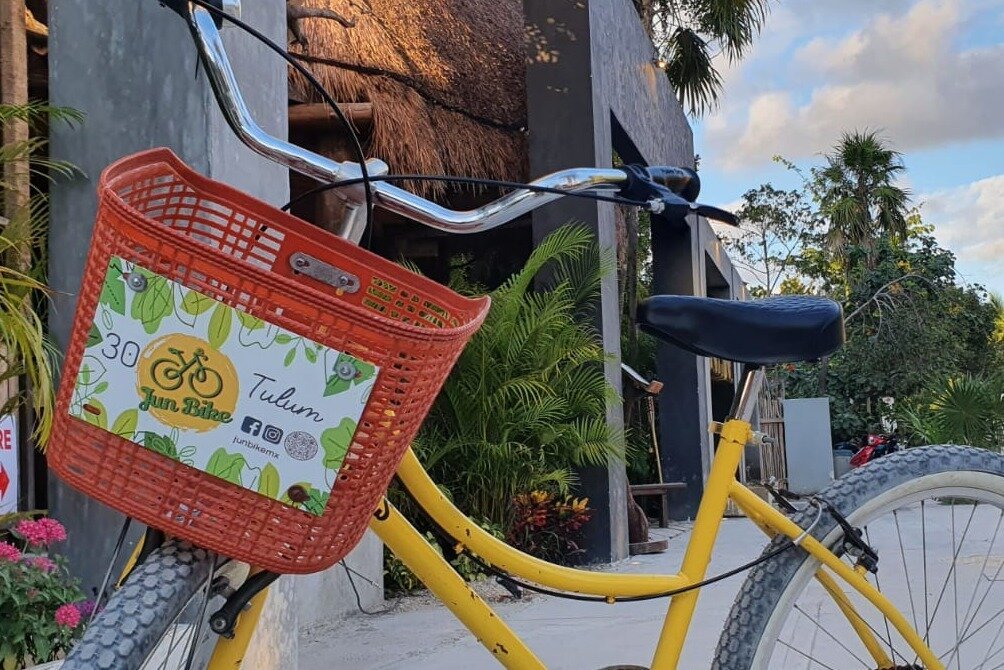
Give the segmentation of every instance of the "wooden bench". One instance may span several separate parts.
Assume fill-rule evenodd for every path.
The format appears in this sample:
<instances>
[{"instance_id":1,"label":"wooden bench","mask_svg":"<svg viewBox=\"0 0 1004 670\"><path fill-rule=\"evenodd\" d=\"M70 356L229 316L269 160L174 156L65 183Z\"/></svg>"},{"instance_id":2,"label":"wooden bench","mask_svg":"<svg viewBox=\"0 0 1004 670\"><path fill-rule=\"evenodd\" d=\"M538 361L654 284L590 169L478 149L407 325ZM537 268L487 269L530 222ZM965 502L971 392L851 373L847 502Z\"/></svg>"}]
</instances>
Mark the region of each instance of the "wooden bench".
<instances>
[{"instance_id":1,"label":"wooden bench","mask_svg":"<svg viewBox=\"0 0 1004 670\"><path fill-rule=\"evenodd\" d=\"M687 488L685 482L668 482L666 483L660 483L636 485L631 485L629 488L633 497L647 497L660 496L661 507L660 522L660 527L664 528L668 527L669 517L669 504L668 497L670 491Z\"/></svg>"}]
</instances>

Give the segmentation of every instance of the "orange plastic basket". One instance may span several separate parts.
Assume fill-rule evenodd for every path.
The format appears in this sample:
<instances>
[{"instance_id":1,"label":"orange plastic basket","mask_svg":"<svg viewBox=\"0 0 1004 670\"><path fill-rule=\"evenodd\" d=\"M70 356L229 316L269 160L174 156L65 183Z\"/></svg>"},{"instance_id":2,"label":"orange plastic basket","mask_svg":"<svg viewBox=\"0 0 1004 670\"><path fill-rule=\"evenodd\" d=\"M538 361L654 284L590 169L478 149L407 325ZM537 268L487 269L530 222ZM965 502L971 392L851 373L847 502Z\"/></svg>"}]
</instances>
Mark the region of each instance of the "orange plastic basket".
<instances>
[{"instance_id":1,"label":"orange plastic basket","mask_svg":"<svg viewBox=\"0 0 1004 670\"><path fill-rule=\"evenodd\" d=\"M132 518L220 553L278 573L311 573L336 563L358 543L400 460L464 346L487 314L488 298L469 299L236 190L192 172L168 149L156 149L125 158L107 168L100 179L98 212L58 398L58 408L48 459L53 469L69 484ZM71 415L70 402L110 262L115 256L266 322L380 367L322 515L316 515L209 474ZM354 293L296 271L296 257L305 254L358 278Z\"/></svg>"}]
</instances>

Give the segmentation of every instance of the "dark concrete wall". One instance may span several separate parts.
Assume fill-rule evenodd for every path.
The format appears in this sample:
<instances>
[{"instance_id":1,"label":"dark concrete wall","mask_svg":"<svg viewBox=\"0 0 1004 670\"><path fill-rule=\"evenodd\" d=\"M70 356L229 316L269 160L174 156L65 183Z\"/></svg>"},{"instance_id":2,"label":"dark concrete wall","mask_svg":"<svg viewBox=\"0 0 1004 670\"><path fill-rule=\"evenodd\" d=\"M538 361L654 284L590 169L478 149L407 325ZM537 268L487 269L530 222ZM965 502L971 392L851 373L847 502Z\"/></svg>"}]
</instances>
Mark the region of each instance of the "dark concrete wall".
<instances>
[{"instance_id":1,"label":"dark concrete wall","mask_svg":"<svg viewBox=\"0 0 1004 670\"><path fill-rule=\"evenodd\" d=\"M60 349L65 349L96 210L96 187L102 169L114 160L139 150L160 146L170 147L195 169L280 205L286 198L289 186L284 170L257 157L239 143L223 122L203 74L196 79L196 56L190 36L181 19L151 0L50 0L50 93L52 104L74 107L87 116L80 128L55 127L52 136L52 155L75 163L87 176L53 187L50 238L50 282L54 295L49 328ZM64 545L73 570L88 591L100 582L122 518L118 514L49 477L49 509L66 524L77 540ZM284 138L286 131L286 72L284 64L263 48L228 27L224 33L237 75L245 85L246 100L265 130ZM244 2L244 18L281 41L285 34L284 4L278 0Z\"/></svg>"},{"instance_id":2,"label":"dark concrete wall","mask_svg":"<svg viewBox=\"0 0 1004 670\"><path fill-rule=\"evenodd\" d=\"M629 0L531 0L523 5L532 42L528 52L527 84L530 166L533 177L566 167L611 166L615 144L620 155L652 164L691 165L693 161L693 133L662 72L653 66L655 52ZM582 473L582 486L597 511L587 539L590 559L596 560L618 559L627 554L626 479L623 463L614 463ZM604 249L616 248L613 205L567 200L535 212L533 222L535 242L568 220L579 220L594 228ZM601 290L599 325L606 351L612 355L605 372L611 384L620 390L620 333L617 277L606 277ZM624 424L620 404L608 407L608 421L617 426Z\"/></svg>"}]
</instances>

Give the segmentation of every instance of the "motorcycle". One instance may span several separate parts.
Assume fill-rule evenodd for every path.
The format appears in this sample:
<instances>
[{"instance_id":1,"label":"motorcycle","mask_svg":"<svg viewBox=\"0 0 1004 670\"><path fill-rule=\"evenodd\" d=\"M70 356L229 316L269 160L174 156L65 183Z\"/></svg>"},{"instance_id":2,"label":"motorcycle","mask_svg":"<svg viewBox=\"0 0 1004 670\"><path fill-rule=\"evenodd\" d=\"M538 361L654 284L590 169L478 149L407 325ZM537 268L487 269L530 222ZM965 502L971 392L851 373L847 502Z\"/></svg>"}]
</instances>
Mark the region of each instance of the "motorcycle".
<instances>
[{"instance_id":1,"label":"motorcycle","mask_svg":"<svg viewBox=\"0 0 1004 670\"><path fill-rule=\"evenodd\" d=\"M870 434L865 438L863 446L858 450L850 460L850 464L852 468L860 467L872 461L899 450L903 448L895 434Z\"/></svg>"}]
</instances>

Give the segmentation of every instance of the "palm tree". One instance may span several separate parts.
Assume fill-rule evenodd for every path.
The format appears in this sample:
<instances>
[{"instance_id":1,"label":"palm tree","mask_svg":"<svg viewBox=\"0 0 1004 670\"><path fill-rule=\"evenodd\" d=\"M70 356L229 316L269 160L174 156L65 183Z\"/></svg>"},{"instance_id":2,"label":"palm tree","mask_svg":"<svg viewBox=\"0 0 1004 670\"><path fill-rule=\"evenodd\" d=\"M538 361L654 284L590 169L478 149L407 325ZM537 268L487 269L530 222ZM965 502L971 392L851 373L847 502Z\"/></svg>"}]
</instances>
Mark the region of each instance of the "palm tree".
<instances>
[{"instance_id":1,"label":"palm tree","mask_svg":"<svg viewBox=\"0 0 1004 670\"><path fill-rule=\"evenodd\" d=\"M880 236L887 235L900 240L907 236L907 216L910 200L910 191L895 184L896 177L905 169L899 152L892 149L874 131L855 131L843 135L831 154L826 156L827 165L817 172L816 188L822 214L830 222L826 240L834 254L840 259L846 259L850 247L857 246L865 249L869 265L874 261L875 243Z\"/></svg>"},{"instance_id":2,"label":"palm tree","mask_svg":"<svg viewBox=\"0 0 1004 670\"><path fill-rule=\"evenodd\" d=\"M714 63L716 56L723 55L731 62L741 59L760 33L767 17L769 6L768 0L634 0L642 22L656 46L660 63L667 74L682 103L692 115L699 116L716 107L722 88L722 78Z\"/></svg>"}]
</instances>

